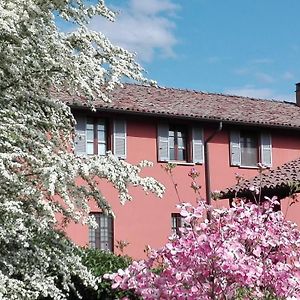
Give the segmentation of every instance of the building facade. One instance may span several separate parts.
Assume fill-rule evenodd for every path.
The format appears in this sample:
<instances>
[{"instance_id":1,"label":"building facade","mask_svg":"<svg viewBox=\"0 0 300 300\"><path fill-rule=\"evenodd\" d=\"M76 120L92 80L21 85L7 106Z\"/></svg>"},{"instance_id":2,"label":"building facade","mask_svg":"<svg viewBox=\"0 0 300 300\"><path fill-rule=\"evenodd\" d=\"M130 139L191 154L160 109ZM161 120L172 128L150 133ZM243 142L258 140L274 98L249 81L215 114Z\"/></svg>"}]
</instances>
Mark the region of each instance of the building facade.
<instances>
[{"instance_id":1,"label":"building facade","mask_svg":"<svg viewBox=\"0 0 300 300\"><path fill-rule=\"evenodd\" d=\"M236 173L246 178L254 177L258 171L257 164L261 163L271 170L293 159L300 157L300 107L293 103L289 103L191 91L150 87L129 84L112 92L112 103L95 102L96 111L93 112L85 106L83 100L71 99L66 96L63 100L69 104L77 121L76 132L75 149L78 155L105 155L106 151L111 151L119 157L133 164L137 164L142 160L153 161L153 167L145 169L142 175L153 177L166 186L166 192L162 200L153 195L146 195L137 187L130 187L130 192L133 197L133 201L122 206L119 202L117 192L106 182L100 183L100 188L112 207L116 215L115 219L102 214L95 204L91 202L91 211L100 225L96 231L80 225L71 224L67 229L68 235L79 245L89 245L96 248L107 249L119 253L121 244L128 244L123 252L137 259L145 256L144 248L148 245L154 248L158 248L165 244L171 233L177 231L181 221L176 205L182 202L196 203L198 197L206 198L205 165L209 166L210 191L221 190L236 183ZM202 187L199 196L191 187L192 180L188 175L192 167L199 173L198 184ZM221 207L229 205L229 200L212 201L214 206ZM165 170L169 163L177 164L170 174ZM209 154L209 161L205 164L205 152Z\"/></svg>"}]
</instances>

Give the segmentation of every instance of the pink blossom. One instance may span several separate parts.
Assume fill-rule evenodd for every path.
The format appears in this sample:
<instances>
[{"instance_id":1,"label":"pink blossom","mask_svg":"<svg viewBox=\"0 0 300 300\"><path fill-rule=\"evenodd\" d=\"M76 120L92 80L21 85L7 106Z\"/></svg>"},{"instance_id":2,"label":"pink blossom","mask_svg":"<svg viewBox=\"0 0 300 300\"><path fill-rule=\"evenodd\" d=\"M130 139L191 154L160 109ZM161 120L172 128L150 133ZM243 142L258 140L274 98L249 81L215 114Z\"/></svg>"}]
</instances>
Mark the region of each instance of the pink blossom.
<instances>
[{"instance_id":1,"label":"pink blossom","mask_svg":"<svg viewBox=\"0 0 300 300\"><path fill-rule=\"evenodd\" d=\"M188 173L188 177L189 175L194 181L195 179L196 178L200 175L198 171L194 168L191 168L190 172Z\"/></svg>"},{"instance_id":2,"label":"pink blossom","mask_svg":"<svg viewBox=\"0 0 300 300\"><path fill-rule=\"evenodd\" d=\"M259 194L259 189L256 187L252 186L248 189L253 192L257 195Z\"/></svg>"},{"instance_id":3,"label":"pink blossom","mask_svg":"<svg viewBox=\"0 0 300 300\"><path fill-rule=\"evenodd\" d=\"M197 208L185 202L180 206L181 215L190 226L181 227L181 236L170 240L165 247L158 250L151 250L148 259L133 263L126 270L107 277L113 280L113 287L125 289L132 289L144 299L213 299L227 299L235 298L237 291L242 288L247 290L249 299L262 298L267 290L277 298L290 299L300 299L300 234L293 223L286 221L280 212L275 212L271 209L277 204L277 198L267 199L264 207L242 202L229 209L212 210L212 218L210 222L203 220L207 207L203 202L199 202ZM159 272L152 271L159 268Z\"/></svg>"}]
</instances>

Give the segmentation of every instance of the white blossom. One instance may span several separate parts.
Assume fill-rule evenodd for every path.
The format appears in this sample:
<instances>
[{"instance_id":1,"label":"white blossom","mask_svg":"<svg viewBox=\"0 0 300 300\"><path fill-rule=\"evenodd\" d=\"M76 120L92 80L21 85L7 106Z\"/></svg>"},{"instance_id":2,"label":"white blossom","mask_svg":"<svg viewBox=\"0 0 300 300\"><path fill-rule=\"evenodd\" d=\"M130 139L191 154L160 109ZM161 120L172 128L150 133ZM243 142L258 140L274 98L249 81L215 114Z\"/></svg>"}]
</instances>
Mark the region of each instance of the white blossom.
<instances>
[{"instance_id":1,"label":"white blossom","mask_svg":"<svg viewBox=\"0 0 300 300\"><path fill-rule=\"evenodd\" d=\"M102 34L88 30L87 25L92 17L98 15L114 20L115 14L107 8L102 1L95 5L87 5L85 0L1 0L0 5L0 211L0 299L36 299L43 296L55 299L65 299L70 287L71 276L78 276L88 285L95 286L95 279L81 263L75 246L55 230L57 223L55 217L59 212L67 219L90 224L88 200L94 198L103 211L111 213L111 207L98 188L98 180L108 180L119 192L121 203L131 200L128 190L128 184L139 185L147 192L149 191L161 196L165 188L155 180L138 176L142 167L150 165L144 161L138 166L133 166L109 154L105 157L76 157L73 152L74 120L70 109L58 99L61 91L74 95L80 95L92 108L94 98L109 102L109 93L125 77L144 83L148 81L142 75L143 69L135 62L132 54L119 47L114 46ZM56 25L59 17L74 24L75 29L68 33L60 31ZM80 177L82 184L75 184ZM63 286L56 285L59 280Z\"/></svg>"}]
</instances>

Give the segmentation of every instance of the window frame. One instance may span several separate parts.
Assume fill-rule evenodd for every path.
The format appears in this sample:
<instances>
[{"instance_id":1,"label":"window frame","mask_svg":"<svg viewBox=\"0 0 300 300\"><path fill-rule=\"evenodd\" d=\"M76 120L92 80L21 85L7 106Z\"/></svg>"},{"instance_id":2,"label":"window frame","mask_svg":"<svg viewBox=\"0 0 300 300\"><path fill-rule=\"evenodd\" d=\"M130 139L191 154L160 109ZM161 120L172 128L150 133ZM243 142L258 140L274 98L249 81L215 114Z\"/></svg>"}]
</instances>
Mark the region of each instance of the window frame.
<instances>
[{"instance_id":1,"label":"window frame","mask_svg":"<svg viewBox=\"0 0 300 300\"><path fill-rule=\"evenodd\" d=\"M79 113L74 112L74 117L76 121L76 125L74 127L74 152L76 156L97 155L105 156L107 151L111 151L114 155L120 159L126 159L127 155L127 121L123 118L119 118L119 116L112 116L104 114L85 114L81 112ZM98 126L102 126L100 125L104 125L105 143L100 143L103 141L98 138ZM88 139L88 133L90 129L91 132L91 126L89 128L88 124L92 124L93 136L93 146L87 146L92 144L90 139ZM117 141L120 147L120 138L123 143L123 153L118 152L120 149L116 147ZM105 153L100 153L99 149L101 144L105 144ZM117 128L120 128L121 123L123 127L123 132L118 131ZM94 151L88 151L92 149ZM119 127L117 125L118 123Z\"/></svg>"},{"instance_id":2,"label":"window frame","mask_svg":"<svg viewBox=\"0 0 300 300\"><path fill-rule=\"evenodd\" d=\"M245 168L255 168L261 160L260 153L260 144L259 139L260 135L258 132L249 130L240 130L240 150L241 162L240 167ZM244 148L241 141L242 138L245 138L246 135L246 138L252 138L255 140L256 148L255 146L256 158L256 163L252 165L253 164L244 164L243 161L243 156L248 155L246 154L250 155L243 149L248 149L251 147Z\"/></svg>"},{"instance_id":3,"label":"window frame","mask_svg":"<svg viewBox=\"0 0 300 300\"><path fill-rule=\"evenodd\" d=\"M204 132L202 124L196 124L198 123L191 124L180 122L174 122L170 123L162 121L157 122L157 161L162 162L173 163L181 165L187 165L204 164ZM173 129L183 132L185 135L184 147L185 156L185 160L178 160L178 139L177 140L177 147L174 147L176 153L174 159L170 159L170 136L169 132Z\"/></svg>"},{"instance_id":4,"label":"window frame","mask_svg":"<svg viewBox=\"0 0 300 300\"><path fill-rule=\"evenodd\" d=\"M169 154L169 161L171 162L175 161L182 162L189 162L191 161L189 156L189 142L187 142L191 139L189 137L188 130L185 125L172 124L170 125L169 126L169 136L168 134L169 140L169 150L168 148ZM181 138L177 135L180 131L182 136L183 134L182 140L183 138L183 148L182 146L183 154L183 159L179 159L179 147L178 139ZM170 132L174 132L174 147L170 147ZM171 149L174 149L174 159L171 159Z\"/></svg>"},{"instance_id":5,"label":"window frame","mask_svg":"<svg viewBox=\"0 0 300 300\"><path fill-rule=\"evenodd\" d=\"M229 156L230 166L233 166L241 168L257 169L259 167L258 164L261 164L268 168L272 167L273 155L272 150L273 152L272 141L272 132L249 128L242 128L238 130L229 130ZM256 141L257 161L255 165L246 164L242 162L242 155L241 134L242 134L251 136L250 135L254 136Z\"/></svg>"},{"instance_id":6,"label":"window frame","mask_svg":"<svg viewBox=\"0 0 300 300\"><path fill-rule=\"evenodd\" d=\"M180 237L181 235L181 233L179 229L182 228L183 224L183 218L180 213L171 213L171 230L172 234L175 234Z\"/></svg>"},{"instance_id":7,"label":"window frame","mask_svg":"<svg viewBox=\"0 0 300 300\"><path fill-rule=\"evenodd\" d=\"M91 212L90 215L94 216L95 219L98 226L97 228L93 228L89 225L88 232L89 230L88 236L89 234L89 247L93 249L97 249L107 251L114 252L114 219L112 215L108 214L108 215L102 212ZM106 226L103 226L103 222L100 220L106 220ZM100 233L105 230L105 237ZM102 243L106 243L106 247L103 247Z\"/></svg>"},{"instance_id":8,"label":"window frame","mask_svg":"<svg viewBox=\"0 0 300 300\"><path fill-rule=\"evenodd\" d=\"M105 156L107 151L112 147L109 147L109 139L108 122L105 118L93 117L87 117L86 120L86 155L96 155ZM88 153L88 145L90 142L88 139L88 125L91 125L89 124L93 125L93 153ZM104 139L105 143L99 143L98 132L98 126L100 125L104 125ZM99 154L99 144L104 144L105 146L105 153L103 154Z\"/></svg>"}]
</instances>

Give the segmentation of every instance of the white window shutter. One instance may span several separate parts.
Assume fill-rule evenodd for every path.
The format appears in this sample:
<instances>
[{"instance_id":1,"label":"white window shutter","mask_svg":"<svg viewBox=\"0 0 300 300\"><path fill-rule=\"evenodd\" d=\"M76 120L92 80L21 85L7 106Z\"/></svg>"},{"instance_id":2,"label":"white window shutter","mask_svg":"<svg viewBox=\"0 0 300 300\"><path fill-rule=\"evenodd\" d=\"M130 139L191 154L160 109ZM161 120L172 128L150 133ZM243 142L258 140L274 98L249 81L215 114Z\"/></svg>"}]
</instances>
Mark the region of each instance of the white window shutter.
<instances>
[{"instance_id":1,"label":"white window shutter","mask_svg":"<svg viewBox=\"0 0 300 300\"><path fill-rule=\"evenodd\" d=\"M241 154L240 139L240 135L239 131L231 131L230 134L230 149L231 165L234 166L240 166L241 164Z\"/></svg>"},{"instance_id":2,"label":"white window shutter","mask_svg":"<svg viewBox=\"0 0 300 300\"><path fill-rule=\"evenodd\" d=\"M158 160L161 161L169 161L169 128L168 124L159 124L158 127Z\"/></svg>"},{"instance_id":3,"label":"white window shutter","mask_svg":"<svg viewBox=\"0 0 300 300\"><path fill-rule=\"evenodd\" d=\"M114 155L118 156L117 157L125 159L126 157L126 152L127 143L126 139L127 135L126 126L126 122L123 120L115 120L114 122L113 139L113 143Z\"/></svg>"},{"instance_id":4,"label":"white window shutter","mask_svg":"<svg viewBox=\"0 0 300 300\"><path fill-rule=\"evenodd\" d=\"M203 163L204 161L204 153L203 134L203 130L200 128L193 128L192 131L192 148L193 162L196 163Z\"/></svg>"},{"instance_id":5,"label":"white window shutter","mask_svg":"<svg viewBox=\"0 0 300 300\"><path fill-rule=\"evenodd\" d=\"M75 154L78 155L85 155L86 153L86 118L83 116L75 116L76 123L75 128Z\"/></svg>"},{"instance_id":6,"label":"white window shutter","mask_svg":"<svg viewBox=\"0 0 300 300\"><path fill-rule=\"evenodd\" d=\"M272 146L271 135L267 133L262 133L261 136L261 163L266 166L269 167L273 166L272 165Z\"/></svg>"}]
</instances>

